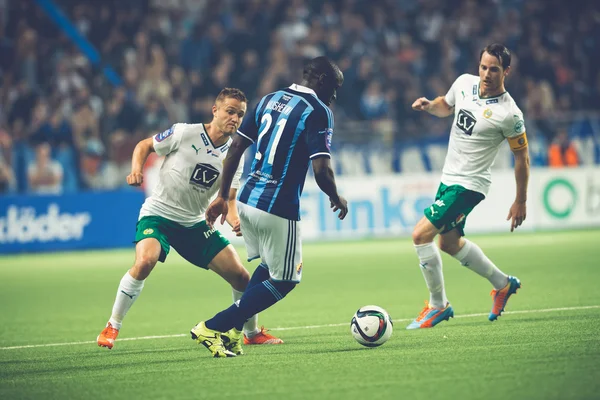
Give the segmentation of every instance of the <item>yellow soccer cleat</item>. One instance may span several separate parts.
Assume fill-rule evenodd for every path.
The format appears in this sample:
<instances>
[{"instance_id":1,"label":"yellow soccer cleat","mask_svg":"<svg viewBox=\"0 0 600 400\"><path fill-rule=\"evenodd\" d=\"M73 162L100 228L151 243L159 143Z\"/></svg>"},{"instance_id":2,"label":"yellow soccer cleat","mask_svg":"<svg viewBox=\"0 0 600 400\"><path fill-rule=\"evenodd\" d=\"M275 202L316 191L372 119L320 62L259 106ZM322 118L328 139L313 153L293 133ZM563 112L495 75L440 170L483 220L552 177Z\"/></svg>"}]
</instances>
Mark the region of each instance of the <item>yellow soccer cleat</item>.
<instances>
[{"instance_id":1,"label":"yellow soccer cleat","mask_svg":"<svg viewBox=\"0 0 600 400\"><path fill-rule=\"evenodd\" d=\"M226 349L237 355L243 355L244 353L242 346L243 337L242 332L234 328L225 333L221 334L224 345Z\"/></svg>"},{"instance_id":2,"label":"yellow soccer cleat","mask_svg":"<svg viewBox=\"0 0 600 400\"><path fill-rule=\"evenodd\" d=\"M203 320L196 325L190 331L192 339L196 340L200 344L204 345L211 353L216 358L235 357L236 354L226 349L223 343L220 332L207 328Z\"/></svg>"}]
</instances>

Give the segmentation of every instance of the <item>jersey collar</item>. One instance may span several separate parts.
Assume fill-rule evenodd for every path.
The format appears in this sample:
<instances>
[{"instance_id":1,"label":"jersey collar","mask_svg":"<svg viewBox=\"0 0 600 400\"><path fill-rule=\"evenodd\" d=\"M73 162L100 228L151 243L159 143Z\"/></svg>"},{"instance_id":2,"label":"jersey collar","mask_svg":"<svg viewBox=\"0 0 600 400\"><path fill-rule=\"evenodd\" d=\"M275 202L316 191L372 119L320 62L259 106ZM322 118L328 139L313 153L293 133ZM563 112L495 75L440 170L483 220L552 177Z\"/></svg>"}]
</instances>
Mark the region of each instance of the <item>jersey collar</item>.
<instances>
[{"instance_id":1,"label":"jersey collar","mask_svg":"<svg viewBox=\"0 0 600 400\"><path fill-rule=\"evenodd\" d=\"M210 136L207 131L206 127L205 126L203 122L202 124L203 132L204 134L214 149L220 149L225 146L228 145L231 139L230 137L223 145L217 147L213 142Z\"/></svg>"},{"instance_id":2,"label":"jersey collar","mask_svg":"<svg viewBox=\"0 0 600 400\"><path fill-rule=\"evenodd\" d=\"M316 98L317 96L315 91L305 86L300 85L293 83L289 88L293 90L298 92L311 94L315 96Z\"/></svg>"},{"instance_id":3,"label":"jersey collar","mask_svg":"<svg viewBox=\"0 0 600 400\"><path fill-rule=\"evenodd\" d=\"M503 92L497 95L488 97L481 97L480 94L480 83L477 83L477 93L478 99L484 100L488 100L498 98L502 96L508 92L506 90Z\"/></svg>"}]
</instances>

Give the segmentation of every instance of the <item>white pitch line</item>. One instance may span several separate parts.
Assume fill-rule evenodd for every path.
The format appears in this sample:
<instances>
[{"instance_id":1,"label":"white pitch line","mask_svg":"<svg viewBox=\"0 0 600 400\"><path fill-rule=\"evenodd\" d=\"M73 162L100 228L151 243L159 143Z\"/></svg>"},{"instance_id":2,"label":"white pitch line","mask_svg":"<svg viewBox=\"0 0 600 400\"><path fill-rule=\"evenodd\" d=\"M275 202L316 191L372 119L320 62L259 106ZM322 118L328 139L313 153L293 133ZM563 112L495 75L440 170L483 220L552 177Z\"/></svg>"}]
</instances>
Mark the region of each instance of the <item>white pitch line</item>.
<instances>
[{"instance_id":1,"label":"white pitch line","mask_svg":"<svg viewBox=\"0 0 600 400\"><path fill-rule=\"evenodd\" d=\"M542 313L564 311L571 311L591 309L600 309L600 305L593 305L589 306L581 306L531 310L509 311L505 311L503 315L512 314ZM0 350L8 350L34 348L49 347L90 344L96 344L96 341L81 341L79 342L58 343L27 345L4 347L0 347ZM270 330L276 331L280 331L323 328L346 326L350 323L338 323L336 324L331 324L304 326L271 328ZM119 339L119 342L124 341L128 341L184 337L190 334L173 334L171 335L161 335L125 338ZM475 314L456 315L455 318L469 318L487 316L489 313L479 313ZM405 322L412 321L412 318L406 318L402 319L394 319L393 322Z\"/></svg>"}]
</instances>

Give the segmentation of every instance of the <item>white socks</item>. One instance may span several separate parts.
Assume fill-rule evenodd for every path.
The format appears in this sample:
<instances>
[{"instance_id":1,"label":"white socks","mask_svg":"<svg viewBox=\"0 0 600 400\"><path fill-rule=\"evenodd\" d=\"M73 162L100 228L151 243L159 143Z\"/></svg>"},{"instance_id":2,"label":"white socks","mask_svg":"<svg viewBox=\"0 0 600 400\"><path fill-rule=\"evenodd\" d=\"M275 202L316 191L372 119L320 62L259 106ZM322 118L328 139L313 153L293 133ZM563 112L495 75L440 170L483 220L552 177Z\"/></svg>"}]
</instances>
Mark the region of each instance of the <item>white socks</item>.
<instances>
[{"instance_id":1,"label":"white socks","mask_svg":"<svg viewBox=\"0 0 600 400\"><path fill-rule=\"evenodd\" d=\"M122 321L126 314L141 292L144 286L144 280L135 280L127 271L120 282L120 283L113 307L111 317L109 321L114 328L121 329Z\"/></svg>"},{"instance_id":2,"label":"white socks","mask_svg":"<svg viewBox=\"0 0 600 400\"><path fill-rule=\"evenodd\" d=\"M498 269L476 244L466 239L464 239L466 243L460 251L456 254L452 256L460 261L462 265L472 270L481 276L486 278L491 282L495 289L502 289L508 284L508 276Z\"/></svg>"},{"instance_id":3,"label":"white socks","mask_svg":"<svg viewBox=\"0 0 600 400\"><path fill-rule=\"evenodd\" d=\"M442 262L440 252L434 242L420 245L414 245L416 251L419 258L421 270L426 282L428 288L430 292L430 306L437 308L444 308L448 302L445 291L442 269Z\"/></svg>"},{"instance_id":4,"label":"white socks","mask_svg":"<svg viewBox=\"0 0 600 400\"><path fill-rule=\"evenodd\" d=\"M243 327L243 332L247 337L251 338L260 332L258 328L258 314L254 314L251 318L247 320ZM233 298L234 302L238 301L242 296L244 292L238 291L232 288Z\"/></svg>"}]
</instances>

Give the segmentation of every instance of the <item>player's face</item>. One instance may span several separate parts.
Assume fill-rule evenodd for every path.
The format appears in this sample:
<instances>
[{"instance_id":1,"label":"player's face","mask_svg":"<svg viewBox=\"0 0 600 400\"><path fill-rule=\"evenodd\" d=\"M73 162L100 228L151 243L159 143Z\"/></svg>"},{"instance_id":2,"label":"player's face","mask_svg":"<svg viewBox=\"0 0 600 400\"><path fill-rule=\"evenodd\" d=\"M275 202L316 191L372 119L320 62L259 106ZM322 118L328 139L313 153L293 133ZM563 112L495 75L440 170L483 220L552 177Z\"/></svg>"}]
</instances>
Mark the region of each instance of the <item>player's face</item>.
<instances>
[{"instance_id":1,"label":"player's face","mask_svg":"<svg viewBox=\"0 0 600 400\"><path fill-rule=\"evenodd\" d=\"M224 100L217 103L213 108L213 113L215 122L220 131L228 135L233 135L241 125L243 118L246 114L247 106L246 102L242 102L234 98L225 98Z\"/></svg>"},{"instance_id":2,"label":"player's face","mask_svg":"<svg viewBox=\"0 0 600 400\"><path fill-rule=\"evenodd\" d=\"M479 66L480 85L482 89L482 92L490 94L502 90L505 76L508 74L510 67L505 70L503 69L499 59L492 55L486 52L485 51L482 55Z\"/></svg>"}]
</instances>

